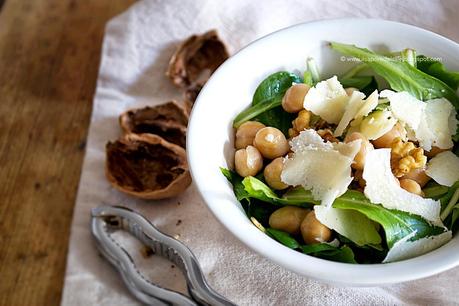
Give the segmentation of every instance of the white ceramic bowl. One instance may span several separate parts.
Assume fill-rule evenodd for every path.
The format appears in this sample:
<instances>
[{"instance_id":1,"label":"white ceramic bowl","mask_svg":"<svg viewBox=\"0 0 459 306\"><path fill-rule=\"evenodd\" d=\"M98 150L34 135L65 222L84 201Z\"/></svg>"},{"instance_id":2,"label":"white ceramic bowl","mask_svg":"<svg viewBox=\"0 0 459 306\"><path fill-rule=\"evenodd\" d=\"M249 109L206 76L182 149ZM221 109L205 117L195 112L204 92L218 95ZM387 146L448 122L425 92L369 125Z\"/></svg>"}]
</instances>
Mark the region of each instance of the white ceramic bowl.
<instances>
[{"instance_id":1,"label":"white ceramic bowl","mask_svg":"<svg viewBox=\"0 0 459 306\"><path fill-rule=\"evenodd\" d=\"M258 84L271 73L282 70L295 71L304 71L306 57L313 57L318 64L323 78L338 74L356 63L341 62L341 55L331 50L326 43L330 41L349 43L379 51L386 50L400 50L408 47L416 49L419 54L442 58L447 67L459 71L459 44L436 34L413 26L389 21L368 19L336 19L296 25L268 35L252 43L227 60L213 75L202 90L193 109L187 135L187 145L188 159L193 179L202 197L218 220L235 236L253 250L285 268L305 276L332 283L359 286L368 286L407 281L425 277L447 270L459 264L459 236L454 237L451 242L436 250L419 257L399 262L387 264L359 265L339 263L315 258L287 248L261 232L250 222L233 193L231 186L220 172L219 167L232 167L234 153L232 121L238 113L249 106L253 94Z\"/></svg>"}]
</instances>

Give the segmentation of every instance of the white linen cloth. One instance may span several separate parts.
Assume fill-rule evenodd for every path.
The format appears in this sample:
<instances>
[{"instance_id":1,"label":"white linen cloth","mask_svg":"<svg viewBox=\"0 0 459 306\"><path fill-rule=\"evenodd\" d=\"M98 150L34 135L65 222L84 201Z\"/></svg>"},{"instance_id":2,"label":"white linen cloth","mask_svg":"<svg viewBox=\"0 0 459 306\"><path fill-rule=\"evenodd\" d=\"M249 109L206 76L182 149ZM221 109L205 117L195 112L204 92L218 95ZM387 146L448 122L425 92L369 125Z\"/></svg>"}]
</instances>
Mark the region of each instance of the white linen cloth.
<instances>
[{"instance_id":1,"label":"white linen cloth","mask_svg":"<svg viewBox=\"0 0 459 306\"><path fill-rule=\"evenodd\" d=\"M104 177L105 143L119 138L118 114L130 108L157 104L174 99L181 100L181 94L164 75L169 59L179 42L192 34L216 28L233 53L250 42L275 30L301 22L340 17L372 17L399 21L420 26L459 42L459 1L449 1L253 1L236 0L230 1L181 1L177 0L161 1L140 1L124 13L110 21L107 26L85 157L72 225L62 305L138 305L137 301L130 295L116 272L97 252L89 232L90 209L100 204L120 204L139 210L165 233L176 235L195 253L211 286L223 295L240 305L392 305L396 304L425 305L459 303L459 268L426 279L383 287L363 288L336 287L302 277L272 263L245 247L220 225L206 207L193 185L183 194L177 198L161 201L142 201L125 195L113 189ZM142 271L165 286L181 290L185 288L181 280L179 270L155 257L146 260L139 256L139 247L133 246L130 253L141 261Z\"/></svg>"}]
</instances>

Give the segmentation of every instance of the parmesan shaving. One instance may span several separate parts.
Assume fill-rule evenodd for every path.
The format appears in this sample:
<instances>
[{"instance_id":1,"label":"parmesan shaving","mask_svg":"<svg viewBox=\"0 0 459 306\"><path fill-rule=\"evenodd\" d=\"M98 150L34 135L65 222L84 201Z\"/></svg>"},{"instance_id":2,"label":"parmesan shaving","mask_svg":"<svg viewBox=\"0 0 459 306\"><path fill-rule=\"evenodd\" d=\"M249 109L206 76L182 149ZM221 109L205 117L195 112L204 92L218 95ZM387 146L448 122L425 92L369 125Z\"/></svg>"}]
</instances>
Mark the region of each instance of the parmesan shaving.
<instances>
[{"instance_id":1,"label":"parmesan shaving","mask_svg":"<svg viewBox=\"0 0 459 306\"><path fill-rule=\"evenodd\" d=\"M304 108L319 116L329 123L338 124L343 116L349 98L340 82L338 80L336 76L333 77L324 81L320 82L310 89L306 95L304 101Z\"/></svg>"},{"instance_id":2,"label":"parmesan shaving","mask_svg":"<svg viewBox=\"0 0 459 306\"><path fill-rule=\"evenodd\" d=\"M440 217L440 202L411 193L401 188L398 181L392 173L390 163L391 152L390 149L377 149L367 152L365 166L363 172L363 177L366 182L364 193L372 203L379 204L389 209L395 209L419 215L436 224L441 224Z\"/></svg>"},{"instance_id":3,"label":"parmesan shaving","mask_svg":"<svg viewBox=\"0 0 459 306\"><path fill-rule=\"evenodd\" d=\"M424 102L417 99L406 92L395 92L388 90L381 91L381 96L389 99L392 112L397 119L408 126L409 138L415 140L419 141L420 146L425 150L430 151L433 145L443 149L449 149L454 145L451 138L456 132L458 122L456 118L456 112L452 104L444 98L435 99Z\"/></svg>"},{"instance_id":4,"label":"parmesan shaving","mask_svg":"<svg viewBox=\"0 0 459 306\"><path fill-rule=\"evenodd\" d=\"M399 261L419 256L426 253L438 248L446 243L451 240L452 236L452 231L447 231L443 233L435 236L426 237L413 241L408 241L415 235L415 231L411 234L396 242L389 251L382 263L385 263Z\"/></svg>"},{"instance_id":5,"label":"parmesan shaving","mask_svg":"<svg viewBox=\"0 0 459 306\"><path fill-rule=\"evenodd\" d=\"M402 122L407 124L411 128L415 130L419 127L426 105L427 104L417 99L406 92L394 92L390 90L383 90L380 95L381 97L385 97L389 99L392 112L395 117Z\"/></svg>"},{"instance_id":6,"label":"parmesan shaving","mask_svg":"<svg viewBox=\"0 0 459 306\"><path fill-rule=\"evenodd\" d=\"M419 141L421 147L430 152L433 145L441 149L450 149L454 144L451 138L456 132L457 125L456 112L452 104L447 100L443 98L427 101L425 110L418 130L415 130L416 137Z\"/></svg>"},{"instance_id":7,"label":"parmesan shaving","mask_svg":"<svg viewBox=\"0 0 459 306\"><path fill-rule=\"evenodd\" d=\"M433 179L438 183L445 186L451 187L455 182L459 180L459 157L450 151L446 151L440 153L431 159L427 165L426 174Z\"/></svg>"},{"instance_id":8,"label":"parmesan shaving","mask_svg":"<svg viewBox=\"0 0 459 306\"><path fill-rule=\"evenodd\" d=\"M352 181L351 172L351 165L355 156L360 148L360 139L346 144L333 144L322 140L315 130L310 129L301 132L300 135L292 139L290 143L294 155L285 159L283 170L281 174L281 179L285 184L296 186L302 185L306 190L311 190L314 199L329 207L337 197L343 194Z\"/></svg>"},{"instance_id":9,"label":"parmesan shaving","mask_svg":"<svg viewBox=\"0 0 459 306\"><path fill-rule=\"evenodd\" d=\"M354 91L351 96L349 100L344 113L339 123L334 132L334 136L337 137L341 136L346 128L350 122L364 105L364 100L363 100L365 96L364 94L358 91Z\"/></svg>"},{"instance_id":10,"label":"parmesan shaving","mask_svg":"<svg viewBox=\"0 0 459 306\"><path fill-rule=\"evenodd\" d=\"M376 89L364 102L363 106L361 107L354 117L355 120L361 119L366 116L372 111L375 109L378 104L378 92Z\"/></svg>"}]
</instances>

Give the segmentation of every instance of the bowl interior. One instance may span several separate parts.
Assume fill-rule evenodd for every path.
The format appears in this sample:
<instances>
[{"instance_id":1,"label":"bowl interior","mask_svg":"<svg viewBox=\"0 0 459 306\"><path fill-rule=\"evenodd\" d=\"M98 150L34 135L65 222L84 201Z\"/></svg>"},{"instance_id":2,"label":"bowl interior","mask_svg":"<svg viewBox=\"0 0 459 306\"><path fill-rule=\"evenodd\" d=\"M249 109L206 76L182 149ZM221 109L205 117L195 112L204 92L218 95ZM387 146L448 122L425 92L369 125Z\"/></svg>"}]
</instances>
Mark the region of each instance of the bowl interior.
<instances>
[{"instance_id":1,"label":"bowl interior","mask_svg":"<svg viewBox=\"0 0 459 306\"><path fill-rule=\"evenodd\" d=\"M324 260L305 255L283 246L259 231L249 220L234 195L231 186L220 172L219 167L232 167L234 151L232 121L239 112L249 106L253 94L257 86L265 77L274 72L284 70L302 73L306 67L305 61L309 57L313 57L319 66L322 77L328 77L341 72L356 64L330 49L328 45L329 41L349 43L379 51L392 50L401 50L408 47L416 49L418 53L440 58L448 68L459 70L459 45L434 33L404 24L380 20L366 19L338 19L302 24L278 31L252 43L227 60L213 75L202 90L193 109L188 129L187 142L188 158L194 182L206 203L220 222L241 241L254 250L278 264L299 274L329 282L351 285L373 285L405 281L428 276L445 270L459 264L459 237L455 237L451 242L437 250L416 258L391 264L360 265L343 264Z\"/></svg>"}]
</instances>

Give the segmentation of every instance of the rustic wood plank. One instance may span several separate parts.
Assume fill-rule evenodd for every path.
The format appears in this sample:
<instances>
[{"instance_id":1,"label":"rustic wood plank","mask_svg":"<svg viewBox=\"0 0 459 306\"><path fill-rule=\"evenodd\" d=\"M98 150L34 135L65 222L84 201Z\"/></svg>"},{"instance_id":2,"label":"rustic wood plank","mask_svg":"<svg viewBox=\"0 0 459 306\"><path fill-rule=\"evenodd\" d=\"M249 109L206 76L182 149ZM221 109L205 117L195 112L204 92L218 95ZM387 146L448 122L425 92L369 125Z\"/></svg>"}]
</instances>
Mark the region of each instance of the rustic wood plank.
<instances>
[{"instance_id":1,"label":"rustic wood plank","mask_svg":"<svg viewBox=\"0 0 459 306\"><path fill-rule=\"evenodd\" d=\"M106 21L127 8L135 0L44 0L40 1L18 0L7 0L0 13L0 215L0 305L55 305L60 302L71 218L77 189L96 80L103 32Z\"/></svg>"}]
</instances>

